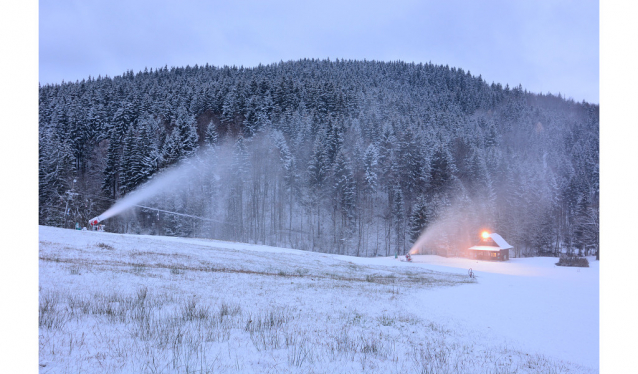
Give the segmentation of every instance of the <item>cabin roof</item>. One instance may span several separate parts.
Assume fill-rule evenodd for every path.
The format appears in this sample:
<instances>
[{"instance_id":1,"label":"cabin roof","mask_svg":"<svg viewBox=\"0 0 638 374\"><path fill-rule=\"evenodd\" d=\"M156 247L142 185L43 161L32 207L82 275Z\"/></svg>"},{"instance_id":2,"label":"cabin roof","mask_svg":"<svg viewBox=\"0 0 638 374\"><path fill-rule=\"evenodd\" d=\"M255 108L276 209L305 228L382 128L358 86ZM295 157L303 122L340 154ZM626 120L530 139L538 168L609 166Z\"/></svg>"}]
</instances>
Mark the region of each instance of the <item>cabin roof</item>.
<instances>
[{"instance_id":1,"label":"cabin roof","mask_svg":"<svg viewBox=\"0 0 638 374\"><path fill-rule=\"evenodd\" d=\"M500 236L500 235L496 233L493 233L489 235L500 248L501 249L509 249L514 247L510 245Z\"/></svg>"},{"instance_id":2,"label":"cabin roof","mask_svg":"<svg viewBox=\"0 0 638 374\"><path fill-rule=\"evenodd\" d=\"M500 235L495 233L490 234L490 239L484 240L483 243L486 244L488 243L492 245L480 245L474 246L469 248L469 250L494 251L499 251L501 250L513 248L513 246L509 245Z\"/></svg>"}]
</instances>

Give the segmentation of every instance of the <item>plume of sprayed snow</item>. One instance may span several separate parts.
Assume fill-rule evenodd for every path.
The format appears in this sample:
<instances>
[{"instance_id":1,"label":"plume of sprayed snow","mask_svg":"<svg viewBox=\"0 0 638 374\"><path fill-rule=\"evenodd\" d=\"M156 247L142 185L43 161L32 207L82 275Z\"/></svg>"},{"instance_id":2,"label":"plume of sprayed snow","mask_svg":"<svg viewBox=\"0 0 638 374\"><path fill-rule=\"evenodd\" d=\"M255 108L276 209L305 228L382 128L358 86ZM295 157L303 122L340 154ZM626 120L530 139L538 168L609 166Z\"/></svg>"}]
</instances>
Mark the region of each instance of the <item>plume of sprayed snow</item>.
<instances>
[{"instance_id":1,"label":"plume of sprayed snow","mask_svg":"<svg viewBox=\"0 0 638 374\"><path fill-rule=\"evenodd\" d=\"M411 255L417 254L427 246L439 240L441 236L445 234L446 224L442 221L436 221L424 229L409 251Z\"/></svg>"},{"instance_id":2,"label":"plume of sprayed snow","mask_svg":"<svg viewBox=\"0 0 638 374\"><path fill-rule=\"evenodd\" d=\"M119 200L111 207L99 216L101 221L120 214L129 209L163 192L173 185L179 183L180 180L184 180L190 177L196 173L197 169L195 165L189 162L183 162L155 176L149 181L136 190L130 193L123 198Z\"/></svg>"},{"instance_id":3,"label":"plume of sprayed snow","mask_svg":"<svg viewBox=\"0 0 638 374\"><path fill-rule=\"evenodd\" d=\"M490 231L490 227L493 221L491 215L479 206L457 203L442 210L437 216L433 222L424 229L409 251L410 254L417 254L430 251L435 252L440 249L444 249L456 252L466 249L479 240L480 233L484 230ZM477 211L482 213L476 214Z\"/></svg>"},{"instance_id":4,"label":"plume of sprayed snow","mask_svg":"<svg viewBox=\"0 0 638 374\"><path fill-rule=\"evenodd\" d=\"M231 176L237 174L237 170L233 170L233 151L236 141L223 141L213 149L209 148L201 149L196 156L182 161L166 170L155 175L147 182L125 196L96 218L102 221L123 213L137 205L159 195L169 193L174 200L181 194L187 193L181 188L189 184L201 182L203 178L210 177L223 180L229 180ZM263 138L263 136L255 136L254 139ZM251 141L252 144L258 141Z\"/></svg>"}]
</instances>

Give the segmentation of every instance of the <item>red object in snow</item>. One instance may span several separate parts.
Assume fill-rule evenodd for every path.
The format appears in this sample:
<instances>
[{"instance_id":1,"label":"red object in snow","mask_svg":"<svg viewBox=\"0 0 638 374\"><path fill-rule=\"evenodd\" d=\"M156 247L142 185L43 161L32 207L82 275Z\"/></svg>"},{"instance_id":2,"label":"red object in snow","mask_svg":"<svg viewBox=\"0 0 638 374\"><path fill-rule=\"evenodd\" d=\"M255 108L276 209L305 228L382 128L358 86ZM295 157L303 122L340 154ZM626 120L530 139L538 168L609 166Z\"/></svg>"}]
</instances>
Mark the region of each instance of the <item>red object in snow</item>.
<instances>
[{"instance_id":1,"label":"red object in snow","mask_svg":"<svg viewBox=\"0 0 638 374\"><path fill-rule=\"evenodd\" d=\"M99 223L103 220L100 215L96 217L89 220L89 224L92 230L95 231L103 231L104 225L100 225Z\"/></svg>"},{"instance_id":2,"label":"red object in snow","mask_svg":"<svg viewBox=\"0 0 638 374\"><path fill-rule=\"evenodd\" d=\"M99 216L98 216L89 220L89 224L92 226L94 226L98 224L103 219Z\"/></svg>"}]
</instances>

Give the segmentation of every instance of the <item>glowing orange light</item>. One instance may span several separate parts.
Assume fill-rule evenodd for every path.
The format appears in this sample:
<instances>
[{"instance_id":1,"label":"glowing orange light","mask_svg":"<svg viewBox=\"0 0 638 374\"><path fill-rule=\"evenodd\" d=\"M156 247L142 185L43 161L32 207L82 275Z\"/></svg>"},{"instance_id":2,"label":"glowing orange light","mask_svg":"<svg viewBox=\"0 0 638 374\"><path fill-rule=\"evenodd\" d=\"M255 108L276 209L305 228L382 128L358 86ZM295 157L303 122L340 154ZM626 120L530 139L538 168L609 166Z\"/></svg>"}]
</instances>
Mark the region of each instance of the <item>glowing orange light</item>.
<instances>
[{"instance_id":1,"label":"glowing orange light","mask_svg":"<svg viewBox=\"0 0 638 374\"><path fill-rule=\"evenodd\" d=\"M490 234L486 231L483 231L481 235L483 239L485 239L489 238Z\"/></svg>"}]
</instances>

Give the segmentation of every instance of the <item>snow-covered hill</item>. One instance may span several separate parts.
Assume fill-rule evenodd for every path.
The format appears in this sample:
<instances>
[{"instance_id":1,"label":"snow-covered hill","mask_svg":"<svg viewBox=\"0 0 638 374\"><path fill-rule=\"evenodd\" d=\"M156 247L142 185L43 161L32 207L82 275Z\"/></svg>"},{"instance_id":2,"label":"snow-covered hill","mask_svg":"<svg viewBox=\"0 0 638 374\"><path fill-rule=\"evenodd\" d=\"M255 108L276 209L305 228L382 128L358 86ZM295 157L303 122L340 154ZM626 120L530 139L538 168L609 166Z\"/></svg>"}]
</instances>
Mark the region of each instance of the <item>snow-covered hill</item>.
<instances>
[{"instance_id":1,"label":"snow-covered hill","mask_svg":"<svg viewBox=\"0 0 638 374\"><path fill-rule=\"evenodd\" d=\"M177 372L360 372L383 373L430 372L479 373L598 372L598 262L590 261L590 268L557 268L551 258L514 259L502 264L432 256L415 256L415 263L405 263L392 258L359 258L213 240L84 232L40 226L40 372L172 373ZM473 280L466 275L471 266L478 276Z\"/></svg>"}]
</instances>

